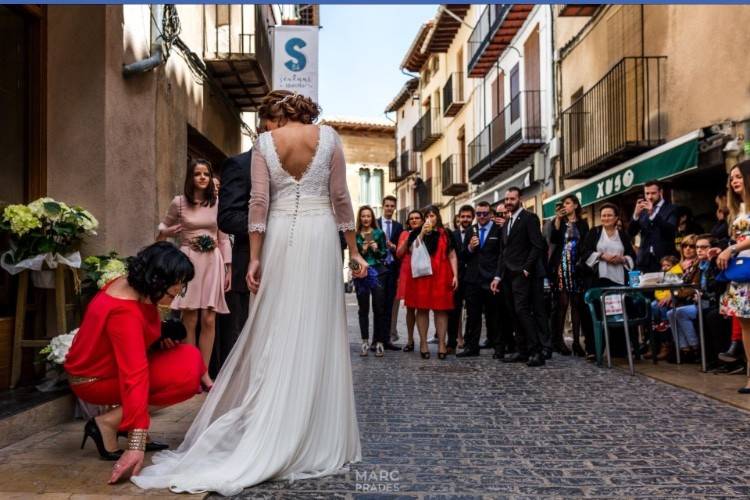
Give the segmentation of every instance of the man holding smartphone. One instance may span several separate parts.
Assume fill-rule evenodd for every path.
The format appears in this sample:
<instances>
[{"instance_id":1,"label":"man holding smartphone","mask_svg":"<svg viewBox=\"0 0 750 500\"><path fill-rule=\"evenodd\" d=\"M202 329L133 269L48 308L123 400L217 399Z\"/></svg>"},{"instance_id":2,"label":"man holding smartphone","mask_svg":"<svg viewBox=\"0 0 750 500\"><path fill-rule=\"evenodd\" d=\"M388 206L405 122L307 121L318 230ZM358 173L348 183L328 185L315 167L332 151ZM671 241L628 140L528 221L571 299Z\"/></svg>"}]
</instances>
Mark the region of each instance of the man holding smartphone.
<instances>
[{"instance_id":1,"label":"man holding smartphone","mask_svg":"<svg viewBox=\"0 0 750 500\"><path fill-rule=\"evenodd\" d=\"M676 254L674 241L677 222L676 206L666 202L663 197L663 186L659 181L653 180L644 184L644 195L637 200L632 222L627 229L629 234L633 239L640 233L640 246L637 254L636 267L643 272L655 272L660 270L660 261L663 256Z\"/></svg>"}]
</instances>

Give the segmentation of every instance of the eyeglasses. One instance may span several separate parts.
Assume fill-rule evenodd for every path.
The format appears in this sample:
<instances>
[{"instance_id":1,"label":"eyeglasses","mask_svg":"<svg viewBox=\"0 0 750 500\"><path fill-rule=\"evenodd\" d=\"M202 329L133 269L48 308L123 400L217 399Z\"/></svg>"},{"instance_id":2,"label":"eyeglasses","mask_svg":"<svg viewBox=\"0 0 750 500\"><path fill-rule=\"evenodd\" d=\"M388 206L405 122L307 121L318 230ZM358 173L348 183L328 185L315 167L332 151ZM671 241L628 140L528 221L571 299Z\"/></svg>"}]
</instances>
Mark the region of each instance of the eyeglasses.
<instances>
[{"instance_id":1,"label":"eyeglasses","mask_svg":"<svg viewBox=\"0 0 750 500\"><path fill-rule=\"evenodd\" d=\"M169 296L173 301L177 296L182 297L186 296L187 288L187 283L183 283L180 292L176 294L173 294L168 291L165 292L165 295Z\"/></svg>"},{"instance_id":2,"label":"eyeglasses","mask_svg":"<svg viewBox=\"0 0 750 500\"><path fill-rule=\"evenodd\" d=\"M491 213L488 211L477 211L476 214L477 217L486 217Z\"/></svg>"},{"instance_id":3,"label":"eyeglasses","mask_svg":"<svg viewBox=\"0 0 750 500\"><path fill-rule=\"evenodd\" d=\"M696 245L692 244L682 244L681 247L684 248L690 248L695 249L696 247Z\"/></svg>"}]
</instances>

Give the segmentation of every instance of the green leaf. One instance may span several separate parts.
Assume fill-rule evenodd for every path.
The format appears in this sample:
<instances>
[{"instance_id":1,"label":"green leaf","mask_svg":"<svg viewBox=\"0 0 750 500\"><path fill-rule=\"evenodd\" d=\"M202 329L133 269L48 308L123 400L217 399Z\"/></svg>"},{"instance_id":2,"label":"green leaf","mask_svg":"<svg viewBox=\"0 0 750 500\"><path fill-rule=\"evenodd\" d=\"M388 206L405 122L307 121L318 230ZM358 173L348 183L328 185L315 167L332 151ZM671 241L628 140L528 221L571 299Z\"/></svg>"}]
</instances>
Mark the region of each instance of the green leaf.
<instances>
[{"instance_id":1,"label":"green leaf","mask_svg":"<svg viewBox=\"0 0 750 500\"><path fill-rule=\"evenodd\" d=\"M61 205L56 202L44 202L43 206L44 206L45 211L46 211L55 216L60 214L62 210L62 209Z\"/></svg>"}]
</instances>

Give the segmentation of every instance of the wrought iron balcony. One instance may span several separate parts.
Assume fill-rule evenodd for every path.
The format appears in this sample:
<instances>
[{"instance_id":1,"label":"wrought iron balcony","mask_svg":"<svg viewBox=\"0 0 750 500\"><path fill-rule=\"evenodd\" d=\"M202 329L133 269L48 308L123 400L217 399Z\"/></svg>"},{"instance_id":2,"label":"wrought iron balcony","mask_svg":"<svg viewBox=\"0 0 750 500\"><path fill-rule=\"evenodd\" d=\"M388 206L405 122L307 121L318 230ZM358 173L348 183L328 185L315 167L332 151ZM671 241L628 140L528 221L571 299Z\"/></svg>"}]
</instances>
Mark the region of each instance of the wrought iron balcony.
<instances>
[{"instance_id":1,"label":"wrought iron balcony","mask_svg":"<svg viewBox=\"0 0 750 500\"><path fill-rule=\"evenodd\" d=\"M523 24L533 8L533 4L490 4L485 9L470 36L468 42L469 60L467 73L469 77L478 78L486 76L498 58L508 46Z\"/></svg>"},{"instance_id":2,"label":"wrought iron balcony","mask_svg":"<svg viewBox=\"0 0 750 500\"><path fill-rule=\"evenodd\" d=\"M215 4L203 6L204 41L203 59L210 74L216 79L232 101L241 111L256 111L261 99L271 89L271 76L272 58L266 18L268 7L264 5L255 5Z\"/></svg>"},{"instance_id":3,"label":"wrought iron balcony","mask_svg":"<svg viewBox=\"0 0 750 500\"><path fill-rule=\"evenodd\" d=\"M394 157L393 159L389 161L388 165L389 169L389 182L397 182L402 180L398 174L398 157Z\"/></svg>"},{"instance_id":4,"label":"wrought iron balcony","mask_svg":"<svg viewBox=\"0 0 750 500\"><path fill-rule=\"evenodd\" d=\"M442 162L442 195L453 196L466 192L468 188L465 171L466 167L465 162L465 155L462 153L451 155Z\"/></svg>"},{"instance_id":5,"label":"wrought iron balcony","mask_svg":"<svg viewBox=\"0 0 750 500\"><path fill-rule=\"evenodd\" d=\"M468 146L469 162L469 180L474 183L483 182L512 167L539 149L544 143L541 109L541 91L521 91L482 131Z\"/></svg>"},{"instance_id":6,"label":"wrought iron balcony","mask_svg":"<svg viewBox=\"0 0 750 500\"><path fill-rule=\"evenodd\" d=\"M450 117L455 116L461 109L465 103L463 73L461 72L455 72L450 75L447 82L443 88L443 116Z\"/></svg>"},{"instance_id":7,"label":"wrought iron balcony","mask_svg":"<svg viewBox=\"0 0 750 500\"><path fill-rule=\"evenodd\" d=\"M420 210L432 205L433 196L432 195L432 178L424 180L418 177L415 189L415 207Z\"/></svg>"},{"instance_id":8,"label":"wrought iron balcony","mask_svg":"<svg viewBox=\"0 0 750 500\"><path fill-rule=\"evenodd\" d=\"M397 177L401 180L416 172L417 168L417 163L414 157L415 155L408 150L401 152L399 157L398 172Z\"/></svg>"},{"instance_id":9,"label":"wrought iron balcony","mask_svg":"<svg viewBox=\"0 0 750 500\"><path fill-rule=\"evenodd\" d=\"M646 57L625 57L619 62L597 83L562 113L563 159L562 171L565 178L582 178L591 176L663 143L665 139L666 128L663 124L661 104L663 97L662 67L665 57L661 56Z\"/></svg>"},{"instance_id":10,"label":"wrought iron balcony","mask_svg":"<svg viewBox=\"0 0 750 500\"><path fill-rule=\"evenodd\" d=\"M412 130L412 144L414 151L423 152L442 137L440 118L440 113L438 109L430 109L422 116Z\"/></svg>"}]
</instances>

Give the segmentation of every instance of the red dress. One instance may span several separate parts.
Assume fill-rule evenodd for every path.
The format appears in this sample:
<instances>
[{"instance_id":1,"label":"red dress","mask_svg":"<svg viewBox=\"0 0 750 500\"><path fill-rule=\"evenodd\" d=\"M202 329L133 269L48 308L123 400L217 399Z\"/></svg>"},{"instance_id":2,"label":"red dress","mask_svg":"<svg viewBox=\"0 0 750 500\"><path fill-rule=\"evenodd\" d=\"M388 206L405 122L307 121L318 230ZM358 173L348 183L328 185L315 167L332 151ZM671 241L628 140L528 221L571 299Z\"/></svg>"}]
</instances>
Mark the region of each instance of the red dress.
<instances>
[{"instance_id":1,"label":"red dress","mask_svg":"<svg viewBox=\"0 0 750 500\"><path fill-rule=\"evenodd\" d=\"M449 237L444 229L438 228L439 236L436 251L431 255L432 275L418 278L412 278L406 290L405 303L407 308L425 309L441 311L449 311L454 309L452 281L454 276L448 256L449 252Z\"/></svg>"},{"instance_id":2,"label":"red dress","mask_svg":"<svg viewBox=\"0 0 750 500\"><path fill-rule=\"evenodd\" d=\"M408 248L401 260L397 287L396 298L399 300L404 300L406 296L406 290L410 285L412 280L411 269L411 253ZM401 246L409 237L410 231L406 230L401 233L397 246Z\"/></svg>"},{"instance_id":3,"label":"red dress","mask_svg":"<svg viewBox=\"0 0 750 500\"><path fill-rule=\"evenodd\" d=\"M181 344L171 349L150 351L150 346L160 338L161 320L156 306L137 301L112 297L106 293L108 285L96 295L86 310L81 326L66 357L65 369L72 377L93 378L97 380L80 383L71 380L71 389L81 400L98 405L122 404L123 414L119 429L125 431L133 429L148 429L150 421L148 410L148 405L167 406L189 399L198 392L201 377L206 369L198 349L191 345Z\"/></svg>"}]
</instances>

